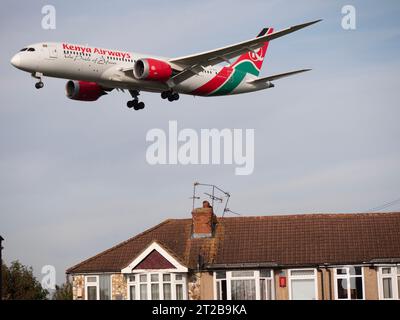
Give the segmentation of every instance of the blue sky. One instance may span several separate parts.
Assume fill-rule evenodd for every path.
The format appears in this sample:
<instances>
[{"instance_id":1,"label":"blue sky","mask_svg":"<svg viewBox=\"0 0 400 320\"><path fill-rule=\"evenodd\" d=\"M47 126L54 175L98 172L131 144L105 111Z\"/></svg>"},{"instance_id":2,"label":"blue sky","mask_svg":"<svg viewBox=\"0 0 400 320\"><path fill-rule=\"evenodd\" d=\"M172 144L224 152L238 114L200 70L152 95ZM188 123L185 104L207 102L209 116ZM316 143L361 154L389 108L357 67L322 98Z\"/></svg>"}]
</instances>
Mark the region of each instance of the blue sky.
<instances>
[{"instance_id":1,"label":"blue sky","mask_svg":"<svg viewBox=\"0 0 400 320\"><path fill-rule=\"evenodd\" d=\"M230 208L245 215L259 215L328 212L361 212L400 197L399 93L400 7L397 1L205 1L191 3L187 1L84 1L77 6L65 1L6 1L0 14L1 45L0 86L2 100L0 116L0 233L5 239L5 262L17 259L34 267L37 275L44 264L56 265L58 281L62 281L66 268L166 219L190 217L192 182L197 181L216 184L231 193ZM124 107L129 94L113 92L95 103L82 103L69 100L64 95L65 80L45 78L45 89L37 91L30 76L12 67L9 62L13 54L27 44L43 41L65 41L173 57L211 49L250 38L267 25L279 29L320 18L325 19L322 23L271 42L261 75L264 76L305 67L313 68L313 72L276 82L275 89L239 96L204 99L187 96L172 104L160 99L158 94L142 93L147 109L138 113ZM233 165L151 166L146 163L146 133L153 128L167 129L169 120L177 120L179 128L250 128L255 129L256 150L255 171L251 176L235 176ZM341 7L349 3L357 9L357 29L348 31L341 28ZM53 4L57 11L57 30L41 29L41 7L46 4ZM387 210L400 210L399 204Z\"/></svg>"}]
</instances>

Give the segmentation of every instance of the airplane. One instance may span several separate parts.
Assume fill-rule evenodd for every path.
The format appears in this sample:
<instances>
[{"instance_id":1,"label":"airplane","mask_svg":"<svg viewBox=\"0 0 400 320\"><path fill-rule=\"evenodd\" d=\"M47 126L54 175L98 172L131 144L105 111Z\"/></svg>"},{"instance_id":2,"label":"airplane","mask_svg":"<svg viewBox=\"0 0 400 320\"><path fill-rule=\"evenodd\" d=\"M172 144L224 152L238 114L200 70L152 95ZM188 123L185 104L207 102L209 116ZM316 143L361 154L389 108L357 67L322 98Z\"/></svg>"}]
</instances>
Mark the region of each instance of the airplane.
<instances>
[{"instance_id":1,"label":"airplane","mask_svg":"<svg viewBox=\"0 0 400 320\"><path fill-rule=\"evenodd\" d=\"M161 93L161 98L170 101L175 101L179 99L179 94L209 97L246 93L275 87L272 81L311 70L304 69L263 77L258 77L260 72L270 41L292 33L321 21L321 19L294 26L275 32L273 28L264 28L255 38L209 51L175 58L169 58L142 54L67 43L42 42L26 46L11 58L11 64L18 69L28 72L39 81L34 85L38 89L43 88L44 84L42 80L43 76L68 79L66 86L66 96L71 99L82 101L94 101L113 90L121 91L128 90L133 99L127 102L127 107L136 110L141 110L146 106L138 97L141 91Z\"/></svg>"}]
</instances>

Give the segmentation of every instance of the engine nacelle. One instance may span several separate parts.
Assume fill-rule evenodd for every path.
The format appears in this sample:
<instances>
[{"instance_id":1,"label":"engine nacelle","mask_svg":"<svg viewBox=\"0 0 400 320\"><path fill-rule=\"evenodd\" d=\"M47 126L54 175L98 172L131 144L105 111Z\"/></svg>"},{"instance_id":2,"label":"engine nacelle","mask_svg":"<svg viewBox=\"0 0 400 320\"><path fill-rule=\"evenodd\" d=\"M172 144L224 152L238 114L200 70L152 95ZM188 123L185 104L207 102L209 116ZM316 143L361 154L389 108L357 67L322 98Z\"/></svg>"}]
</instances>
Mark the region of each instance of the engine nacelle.
<instances>
[{"instance_id":1,"label":"engine nacelle","mask_svg":"<svg viewBox=\"0 0 400 320\"><path fill-rule=\"evenodd\" d=\"M66 85L66 96L71 99L75 100L86 101L95 101L103 95L107 94L101 86L94 82L81 81L69 80Z\"/></svg>"},{"instance_id":2,"label":"engine nacelle","mask_svg":"<svg viewBox=\"0 0 400 320\"><path fill-rule=\"evenodd\" d=\"M136 79L141 80L166 81L171 77L172 73L172 68L167 62L155 59L149 58L144 59L140 59L135 62L133 72Z\"/></svg>"}]
</instances>

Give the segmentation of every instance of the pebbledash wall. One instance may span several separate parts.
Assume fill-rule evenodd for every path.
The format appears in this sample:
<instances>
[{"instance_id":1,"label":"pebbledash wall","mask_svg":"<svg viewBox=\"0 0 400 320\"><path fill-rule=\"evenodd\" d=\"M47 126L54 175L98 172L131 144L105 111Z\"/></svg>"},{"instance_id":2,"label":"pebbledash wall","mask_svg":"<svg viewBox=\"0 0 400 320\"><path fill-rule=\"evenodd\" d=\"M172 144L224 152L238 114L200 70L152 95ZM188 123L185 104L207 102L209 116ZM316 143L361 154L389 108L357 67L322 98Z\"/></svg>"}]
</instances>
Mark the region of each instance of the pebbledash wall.
<instances>
[{"instance_id":1,"label":"pebbledash wall","mask_svg":"<svg viewBox=\"0 0 400 320\"><path fill-rule=\"evenodd\" d=\"M210 207L195 209L191 219L168 220L118 245L67 270L68 275L73 284L73 300L103 299L121 300L138 299L180 299L203 300L235 299L286 300L309 299L321 300L352 299L368 300L387 299L400 299L400 213L370 214L332 214L227 218L216 218Z\"/></svg>"}]
</instances>

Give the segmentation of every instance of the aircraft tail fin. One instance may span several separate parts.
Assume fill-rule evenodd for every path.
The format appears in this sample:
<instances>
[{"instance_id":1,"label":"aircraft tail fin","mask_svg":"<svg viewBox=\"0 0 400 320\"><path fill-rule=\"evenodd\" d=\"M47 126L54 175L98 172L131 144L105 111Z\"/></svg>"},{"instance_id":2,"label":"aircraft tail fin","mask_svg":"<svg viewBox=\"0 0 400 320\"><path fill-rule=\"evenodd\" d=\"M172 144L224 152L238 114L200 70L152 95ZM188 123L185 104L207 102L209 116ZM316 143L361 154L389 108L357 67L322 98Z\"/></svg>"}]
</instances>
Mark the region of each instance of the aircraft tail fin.
<instances>
[{"instance_id":1,"label":"aircraft tail fin","mask_svg":"<svg viewBox=\"0 0 400 320\"><path fill-rule=\"evenodd\" d=\"M246 52L246 53L239 56L237 60L230 65L234 69L238 69L246 73L250 73L256 76L258 76L260 72L269 44L269 42L265 42L263 46L258 49L251 51ZM265 28L258 34L257 38L265 35L273 33L274 29L272 28Z\"/></svg>"}]
</instances>

